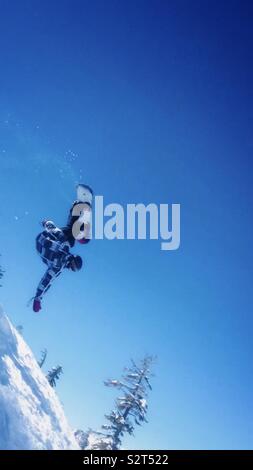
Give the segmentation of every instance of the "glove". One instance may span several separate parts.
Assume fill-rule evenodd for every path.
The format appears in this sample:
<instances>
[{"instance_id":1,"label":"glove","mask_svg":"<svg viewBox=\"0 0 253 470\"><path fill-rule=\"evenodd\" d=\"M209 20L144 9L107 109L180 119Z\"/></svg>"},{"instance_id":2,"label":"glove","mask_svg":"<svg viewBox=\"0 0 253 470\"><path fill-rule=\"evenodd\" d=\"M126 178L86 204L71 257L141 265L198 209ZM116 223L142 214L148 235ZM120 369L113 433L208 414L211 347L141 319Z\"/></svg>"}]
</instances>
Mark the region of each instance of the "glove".
<instances>
[{"instance_id":1,"label":"glove","mask_svg":"<svg viewBox=\"0 0 253 470\"><path fill-rule=\"evenodd\" d=\"M47 220L46 219L42 221L42 225L45 229L50 231L51 230L55 228L56 228L56 227L53 221Z\"/></svg>"}]
</instances>

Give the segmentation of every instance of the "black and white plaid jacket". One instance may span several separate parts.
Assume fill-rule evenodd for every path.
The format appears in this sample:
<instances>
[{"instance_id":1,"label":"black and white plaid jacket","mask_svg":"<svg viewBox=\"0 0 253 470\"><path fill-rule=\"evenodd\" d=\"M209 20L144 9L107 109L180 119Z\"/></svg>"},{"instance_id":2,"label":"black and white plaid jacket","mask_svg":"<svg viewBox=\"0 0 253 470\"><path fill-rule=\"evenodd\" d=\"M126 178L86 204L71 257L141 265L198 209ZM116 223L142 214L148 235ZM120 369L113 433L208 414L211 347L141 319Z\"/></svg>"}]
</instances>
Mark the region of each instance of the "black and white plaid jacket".
<instances>
[{"instance_id":1,"label":"black and white plaid jacket","mask_svg":"<svg viewBox=\"0 0 253 470\"><path fill-rule=\"evenodd\" d=\"M60 229L55 226L45 230L37 236L36 241L36 249L43 261L48 267L47 271L39 283L35 297L41 299L45 293L50 287L54 279L59 276L63 269L67 267L72 256L69 250L70 246L65 233Z\"/></svg>"}]
</instances>

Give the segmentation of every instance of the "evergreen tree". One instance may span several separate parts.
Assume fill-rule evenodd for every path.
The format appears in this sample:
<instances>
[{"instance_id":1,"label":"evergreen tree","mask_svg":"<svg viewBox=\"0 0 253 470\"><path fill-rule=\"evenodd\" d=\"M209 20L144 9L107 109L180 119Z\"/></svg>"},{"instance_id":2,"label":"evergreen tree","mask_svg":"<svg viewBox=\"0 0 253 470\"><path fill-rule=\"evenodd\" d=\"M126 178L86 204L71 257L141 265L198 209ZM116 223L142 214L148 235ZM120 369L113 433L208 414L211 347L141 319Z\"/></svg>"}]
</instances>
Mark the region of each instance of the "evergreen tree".
<instances>
[{"instance_id":1,"label":"evergreen tree","mask_svg":"<svg viewBox=\"0 0 253 470\"><path fill-rule=\"evenodd\" d=\"M18 334L23 335L23 325L17 325L16 328L16 330L20 333Z\"/></svg>"},{"instance_id":2,"label":"evergreen tree","mask_svg":"<svg viewBox=\"0 0 253 470\"><path fill-rule=\"evenodd\" d=\"M1 264L0 267L0 281L2 279L4 274L4 269L3 271ZM0 286L1 287L2 287L1 283Z\"/></svg>"},{"instance_id":3,"label":"evergreen tree","mask_svg":"<svg viewBox=\"0 0 253 470\"><path fill-rule=\"evenodd\" d=\"M112 444L113 446L112 437L110 436L106 436L103 432L95 431L90 428L86 431L78 430L76 430L74 434L79 445L82 450L112 450Z\"/></svg>"},{"instance_id":4,"label":"evergreen tree","mask_svg":"<svg viewBox=\"0 0 253 470\"><path fill-rule=\"evenodd\" d=\"M87 445L85 449L86 450L113 450L113 439L111 435L107 435L106 436L104 432L92 431L87 435Z\"/></svg>"},{"instance_id":5,"label":"evergreen tree","mask_svg":"<svg viewBox=\"0 0 253 470\"><path fill-rule=\"evenodd\" d=\"M59 380L60 375L63 373L63 370L61 366L56 366L49 371L47 375L47 379L49 383L52 387L56 387L56 380Z\"/></svg>"},{"instance_id":6,"label":"evergreen tree","mask_svg":"<svg viewBox=\"0 0 253 470\"><path fill-rule=\"evenodd\" d=\"M38 362L39 367L42 368L45 362L47 355L47 349L43 349L45 350L41 351L41 357L39 361Z\"/></svg>"},{"instance_id":7,"label":"evergreen tree","mask_svg":"<svg viewBox=\"0 0 253 470\"><path fill-rule=\"evenodd\" d=\"M136 425L140 425L147 421L146 416L148 408L147 401L148 391L152 390L150 383L151 372L150 368L154 361L154 357L147 356L137 365L132 359L132 367L126 368L121 380L106 380L105 385L123 391L122 396L118 397L115 403L115 408L110 414L105 416L110 424L102 425L103 433L94 433L97 437L96 448L116 450L120 448L124 434L128 433L132 435Z\"/></svg>"},{"instance_id":8,"label":"evergreen tree","mask_svg":"<svg viewBox=\"0 0 253 470\"><path fill-rule=\"evenodd\" d=\"M81 449L85 450L89 445L89 437L92 433L93 431L89 428L88 430L84 432L84 431L79 429L74 432L75 437Z\"/></svg>"}]
</instances>

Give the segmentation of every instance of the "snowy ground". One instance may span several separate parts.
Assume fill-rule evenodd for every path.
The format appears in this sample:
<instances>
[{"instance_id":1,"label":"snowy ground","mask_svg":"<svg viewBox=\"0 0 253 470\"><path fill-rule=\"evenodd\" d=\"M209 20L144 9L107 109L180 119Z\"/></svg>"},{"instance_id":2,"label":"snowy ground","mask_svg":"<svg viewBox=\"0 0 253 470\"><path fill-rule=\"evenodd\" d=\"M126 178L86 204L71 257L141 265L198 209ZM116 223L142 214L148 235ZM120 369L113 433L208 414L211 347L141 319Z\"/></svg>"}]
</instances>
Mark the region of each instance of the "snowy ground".
<instances>
[{"instance_id":1,"label":"snowy ground","mask_svg":"<svg viewBox=\"0 0 253 470\"><path fill-rule=\"evenodd\" d=\"M39 367L30 349L20 335L12 325L0 306L0 450L19 450L30 449L37 450L41 449L48 450L66 450L79 448L73 433L65 417L63 409L55 392L50 385Z\"/></svg>"}]
</instances>

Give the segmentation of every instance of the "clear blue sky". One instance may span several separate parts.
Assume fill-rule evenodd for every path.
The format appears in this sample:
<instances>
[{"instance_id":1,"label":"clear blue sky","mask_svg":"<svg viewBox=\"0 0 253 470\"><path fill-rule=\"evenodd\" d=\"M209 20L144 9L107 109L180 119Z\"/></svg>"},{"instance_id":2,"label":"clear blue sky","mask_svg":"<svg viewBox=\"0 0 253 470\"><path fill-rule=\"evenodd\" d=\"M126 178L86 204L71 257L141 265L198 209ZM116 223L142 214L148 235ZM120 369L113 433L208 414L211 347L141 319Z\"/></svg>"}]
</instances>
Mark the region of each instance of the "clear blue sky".
<instances>
[{"instance_id":1,"label":"clear blue sky","mask_svg":"<svg viewBox=\"0 0 253 470\"><path fill-rule=\"evenodd\" d=\"M0 172L1 206L0 250L6 273L0 299L14 323L23 325L25 338L38 356L45 346L49 352L48 367L61 363L65 372L57 389L73 427L95 428L104 422L103 414L112 408L114 394L101 383L109 376L118 376L131 357L140 358L146 353L156 354L158 358L150 401L149 424L136 430L136 438L127 439L123 445L132 448L252 448L253 428L252 395L252 264L252 80L252 1L159 1L114 1L46 0L1 1L0 34L1 73L0 78ZM42 313L36 316L25 304L33 294L44 268L34 250L34 238L40 229L39 221L46 216L62 226L75 195L74 186L80 180L86 182L109 203L181 203L181 248L175 252L162 252L157 241L94 241L87 247L76 247L75 252L84 255L86 266L80 274L65 272L46 296Z\"/></svg>"}]
</instances>

